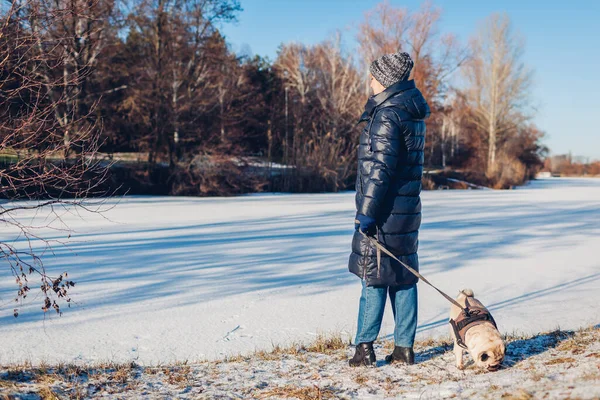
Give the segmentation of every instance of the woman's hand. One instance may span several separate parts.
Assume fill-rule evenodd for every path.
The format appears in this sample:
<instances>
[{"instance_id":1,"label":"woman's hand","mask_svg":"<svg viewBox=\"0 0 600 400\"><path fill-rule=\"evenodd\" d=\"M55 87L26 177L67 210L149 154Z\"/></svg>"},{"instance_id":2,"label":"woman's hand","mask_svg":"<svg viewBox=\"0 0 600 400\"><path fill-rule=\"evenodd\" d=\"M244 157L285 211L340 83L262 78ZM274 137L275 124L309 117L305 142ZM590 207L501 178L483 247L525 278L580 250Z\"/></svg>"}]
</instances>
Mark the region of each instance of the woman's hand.
<instances>
[{"instance_id":1,"label":"woman's hand","mask_svg":"<svg viewBox=\"0 0 600 400\"><path fill-rule=\"evenodd\" d=\"M369 236L373 236L376 231L376 219L361 214L357 214L355 221L355 230L360 230Z\"/></svg>"}]
</instances>

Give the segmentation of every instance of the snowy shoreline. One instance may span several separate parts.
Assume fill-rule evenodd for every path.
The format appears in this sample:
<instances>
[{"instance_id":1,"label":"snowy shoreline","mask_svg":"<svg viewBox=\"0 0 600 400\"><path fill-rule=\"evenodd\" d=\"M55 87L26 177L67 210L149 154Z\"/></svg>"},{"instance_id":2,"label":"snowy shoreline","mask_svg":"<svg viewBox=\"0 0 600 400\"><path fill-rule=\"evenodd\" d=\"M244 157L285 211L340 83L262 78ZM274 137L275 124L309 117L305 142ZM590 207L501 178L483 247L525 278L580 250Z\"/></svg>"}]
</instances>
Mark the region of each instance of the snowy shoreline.
<instances>
[{"instance_id":1,"label":"snowy shoreline","mask_svg":"<svg viewBox=\"0 0 600 400\"><path fill-rule=\"evenodd\" d=\"M308 399L453 398L562 399L566 398L595 399L600 395L600 325L574 331L556 331L521 337L510 336L506 338L507 344L506 359L498 372L483 372L468 361L464 370L456 369L450 341L416 342L416 364L409 366L378 361L376 368L350 368L346 363L353 349L337 337L319 338L310 346L293 345L286 348L276 348L268 352L257 352L246 357L238 356L218 361L195 363L182 362L152 366L143 366L136 364L47 365L36 368L25 365L9 368L0 367L0 394L13 398L43 399L52 398L107 398L134 399L143 398L246 399ZM392 341L375 343L375 347L380 359L394 348Z\"/></svg>"}]
</instances>

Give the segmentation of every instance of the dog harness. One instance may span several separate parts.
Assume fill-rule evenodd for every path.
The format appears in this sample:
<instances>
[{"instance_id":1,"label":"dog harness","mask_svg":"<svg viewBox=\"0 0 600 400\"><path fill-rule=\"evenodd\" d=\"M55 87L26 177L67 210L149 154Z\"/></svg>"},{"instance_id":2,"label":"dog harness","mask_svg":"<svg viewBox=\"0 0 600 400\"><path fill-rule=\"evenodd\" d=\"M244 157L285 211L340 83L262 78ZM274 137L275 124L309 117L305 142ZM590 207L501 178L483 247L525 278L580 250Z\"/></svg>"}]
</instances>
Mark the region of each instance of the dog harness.
<instances>
[{"instance_id":1,"label":"dog harness","mask_svg":"<svg viewBox=\"0 0 600 400\"><path fill-rule=\"evenodd\" d=\"M466 311L462 311L457 317L456 320L450 319L449 322L453 329L457 344L462 348L467 349L465 341L467 331L472 327L486 323L491 323L497 330L497 326L491 314L486 308L470 307L466 298Z\"/></svg>"},{"instance_id":2,"label":"dog harness","mask_svg":"<svg viewBox=\"0 0 600 400\"><path fill-rule=\"evenodd\" d=\"M359 232L376 247L377 251L378 278L379 276L379 268L381 260L381 252L383 252L402 265L410 272L437 291L452 304L462 310L456 320L450 319L449 322L453 329L457 344L462 348L467 349L465 339L467 331L474 326L486 323L490 323L497 329L496 324L492 316L486 308L470 307L468 300L468 295L465 299L465 307L428 281L425 277L402 261L380 243L375 237L369 236L359 228ZM356 220L354 222L360 224L360 221Z\"/></svg>"}]
</instances>

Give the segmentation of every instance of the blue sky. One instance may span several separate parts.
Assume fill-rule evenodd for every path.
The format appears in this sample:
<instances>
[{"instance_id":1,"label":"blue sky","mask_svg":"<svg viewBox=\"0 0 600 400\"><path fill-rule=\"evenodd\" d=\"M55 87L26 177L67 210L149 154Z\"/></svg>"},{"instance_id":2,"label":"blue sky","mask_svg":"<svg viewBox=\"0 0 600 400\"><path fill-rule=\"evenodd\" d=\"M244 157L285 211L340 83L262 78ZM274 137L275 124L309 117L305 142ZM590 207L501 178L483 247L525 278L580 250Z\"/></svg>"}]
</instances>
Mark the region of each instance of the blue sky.
<instances>
[{"instance_id":1,"label":"blue sky","mask_svg":"<svg viewBox=\"0 0 600 400\"><path fill-rule=\"evenodd\" d=\"M568 153L600 160L600 121L596 120L594 112L600 113L600 0L577 0L565 1L519 0L488 1L474 0L438 0L433 3L443 9L441 31L454 33L465 42L483 19L493 12L506 12L511 18L515 27L526 39L524 62L535 71L532 99L538 108L534 121L546 134L545 142L554 154ZM274 59L280 44L295 41L311 44L324 40L338 30L342 30L348 46L353 46L356 26L362 21L364 12L374 7L379 1L367 0L240 0L244 11L240 14L238 23L225 25L222 30L235 51L249 50L253 53ZM392 5L416 9L421 5L421 1L389 1Z\"/></svg>"}]
</instances>

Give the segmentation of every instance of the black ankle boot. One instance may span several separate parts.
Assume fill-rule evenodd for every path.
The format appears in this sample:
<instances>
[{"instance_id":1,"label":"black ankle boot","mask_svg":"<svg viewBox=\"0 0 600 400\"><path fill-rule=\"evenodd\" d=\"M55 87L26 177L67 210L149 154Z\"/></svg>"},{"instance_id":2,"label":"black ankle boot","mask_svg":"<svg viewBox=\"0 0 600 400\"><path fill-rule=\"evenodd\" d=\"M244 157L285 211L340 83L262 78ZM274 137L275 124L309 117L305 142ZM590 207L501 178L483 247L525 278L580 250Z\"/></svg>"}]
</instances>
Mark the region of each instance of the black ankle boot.
<instances>
[{"instance_id":1,"label":"black ankle boot","mask_svg":"<svg viewBox=\"0 0 600 400\"><path fill-rule=\"evenodd\" d=\"M393 353L385 357L386 362L390 363L397 362L403 363L411 365L414 364L414 353L413 349L409 347L405 347L395 346Z\"/></svg>"},{"instance_id":2,"label":"black ankle boot","mask_svg":"<svg viewBox=\"0 0 600 400\"><path fill-rule=\"evenodd\" d=\"M361 343L356 346L356 351L352 359L349 360L349 364L351 367L366 366L376 366L376 359L373 346L373 342L369 342L367 343Z\"/></svg>"}]
</instances>

